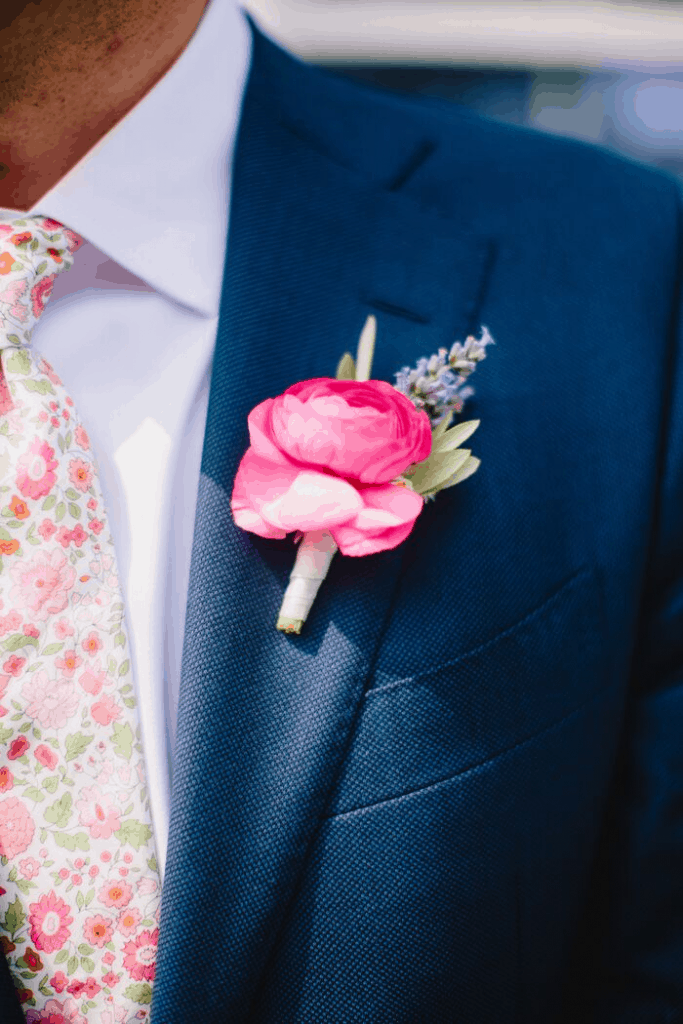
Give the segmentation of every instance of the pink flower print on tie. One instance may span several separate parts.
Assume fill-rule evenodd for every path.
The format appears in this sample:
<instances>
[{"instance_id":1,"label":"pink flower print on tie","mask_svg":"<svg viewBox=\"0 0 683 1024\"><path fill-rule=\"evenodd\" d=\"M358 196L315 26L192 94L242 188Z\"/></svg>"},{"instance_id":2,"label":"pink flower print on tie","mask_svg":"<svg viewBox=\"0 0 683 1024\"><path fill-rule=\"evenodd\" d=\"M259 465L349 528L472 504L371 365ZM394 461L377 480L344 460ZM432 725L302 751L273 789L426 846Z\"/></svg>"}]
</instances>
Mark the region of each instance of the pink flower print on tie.
<instances>
[{"instance_id":1,"label":"pink flower print on tie","mask_svg":"<svg viewBox=\"0 0 683 1024\"><path fill-rule=\"evenodd\" d=\"M29 349L31 332L51 290L55 273L65 269L78 239L44 218L26 218L26 223L0 232L0 255L9 256L0 266L0 650L0 940L29 1022L115 1024L147 1018L155 969L160 894L123 610L114 552L90 440L57 373Z\"/></svg>"},{"instance_id":2,"label":"pink flower print on tie","mask_svg":"<svg viewBox=\"0 0 683 1024\"><path fill-rule=\"evenodd\" d=\"M17 609L30 611L35 619L40 621L63 610L67 605L69 593L75 583L75 569L69 565L65 556L58 550L53 550L51 554L41 551L29 561L22 561L12 566L11 575L14 585L10 595Z\"/></svg>"},{"instance_id":3,"label":"pink flower print on tie","mask_svg":"<svg viewBox=\"0 0 683 1024\"><path fill-rule=\"evenodd\" d=\"M102 791L96 786L81 789L82 798L76 804L79 814L79 823L87 828L92 838L102 838L107 839L121 828L120 815L120 809L114 804L112 796L108 793Z\"/></svg>"},{"instance_id":4,"label":"pink flower print on tie","mask_svg":"<svg viewBox=\"0 0 683 1024\"><path fill-rule=\"evenodd\" d=\"M51 890L47 895L42 896L40 900L30 905L29 910L29 917L31 940L37 948L46 952L53 952L62 948L64 944L71 934L69 927L73 922L68 904Z\"/></svg>"},{"instance_id":5,"label":"pink flower print on tie","mask_svg":"<svg viewBox=\"0 0 683 1024\"><path fill-rule=\"evenodd\" d=\"M0 801L0 853L9 860L26 851L31 844L35 831L35 826L32 816L25 804L16 797L9 797Z\"/></svg>"},{"instance_id":6,"label":"pink flower print on tie","mask_svg":"<svg viewBox=\"0 0 683 1024\"><path fill-rule=\"evenodd\" d=\"M57 466L54 449L39 438L35 438L28 450L19 460L16 486L25 497L36 499L43 497L49 494L56 480L55 470Z\"/></svg>"}]
</instances>

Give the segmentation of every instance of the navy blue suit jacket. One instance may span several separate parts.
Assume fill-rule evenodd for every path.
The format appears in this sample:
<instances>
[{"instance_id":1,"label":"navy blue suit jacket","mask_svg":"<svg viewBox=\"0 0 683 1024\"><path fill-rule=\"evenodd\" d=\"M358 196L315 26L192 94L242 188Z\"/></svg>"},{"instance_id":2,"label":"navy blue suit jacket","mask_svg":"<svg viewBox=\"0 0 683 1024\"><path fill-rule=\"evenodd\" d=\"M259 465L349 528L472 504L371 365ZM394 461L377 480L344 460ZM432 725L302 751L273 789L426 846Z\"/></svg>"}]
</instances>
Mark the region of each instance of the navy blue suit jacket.
<instances>
[{"instance_id":1,"label":"navy blue suit jacket","mask_svg":"<svg viewBox=\"0 0 683 1024\"><path fill-rule=\"evenodd\" d=\"M683 389L679 327L680 201L674 178L595 148L489 120L460 109L376 91L299 63L257 34L235 162L233 208L194 543L160 952L152 1009L154 1024L673 1024L683 1021ZM468 416L482 419L472 444L483 465L476 475L426 507L407 543L367 559L337 556L301 638L280 635L273 627L295 552L291 541L266 541L235 528L228 509L235 469L247 444L246 413L299 379L330 375L371 311L380 322L373 375L391 381L395 370L487 324L497 343L478 372Z\"/></svg>"}]
</instances>

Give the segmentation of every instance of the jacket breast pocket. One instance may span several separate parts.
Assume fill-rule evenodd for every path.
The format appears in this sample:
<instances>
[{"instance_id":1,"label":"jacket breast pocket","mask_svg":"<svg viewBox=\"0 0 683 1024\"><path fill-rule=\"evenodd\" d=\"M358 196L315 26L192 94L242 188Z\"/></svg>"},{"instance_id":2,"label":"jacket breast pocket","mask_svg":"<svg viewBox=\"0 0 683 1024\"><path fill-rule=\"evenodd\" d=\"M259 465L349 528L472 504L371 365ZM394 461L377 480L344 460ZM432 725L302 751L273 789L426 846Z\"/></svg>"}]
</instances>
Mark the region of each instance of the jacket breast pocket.
<instances>
[{"instance_id":1,"label":"jacket breast pocket","mask_svg":"<svg viewBox=\"0 0 683 1024\"><path fill-rule=\"evenodd\" d=\"M601 591L598 574L590 567L579 570L522 619L483 644L417 676L392 681L367 690L354 736L328 814L332 816L410 793L459 774L499 756L562 721L604 690Z\"/></svg>"}]
</instances>

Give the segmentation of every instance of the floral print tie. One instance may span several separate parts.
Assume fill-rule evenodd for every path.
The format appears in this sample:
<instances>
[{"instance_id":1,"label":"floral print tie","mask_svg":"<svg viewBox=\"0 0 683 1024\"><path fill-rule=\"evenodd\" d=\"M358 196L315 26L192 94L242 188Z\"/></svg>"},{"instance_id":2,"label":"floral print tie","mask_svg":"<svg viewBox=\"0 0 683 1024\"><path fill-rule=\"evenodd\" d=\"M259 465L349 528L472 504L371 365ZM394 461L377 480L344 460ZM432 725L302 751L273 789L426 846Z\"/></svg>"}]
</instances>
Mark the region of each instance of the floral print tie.
<instances>
[{"instance_id":1,"label":"floral print tie","mask_svg":"<svg viewBox=\"0 0 683 1024\"><path fill-rule=\"evenodd\" d=\"M58 223L41 216L0 224L0 728L0 941L30 1024L117 1024L148 1019L155 968L160 892L122 600L113 547L89 438L60 380L50 365L30 350L31 330L43 311L57 273L69 268L82 239Z\"/></svg>"}]
</instances>

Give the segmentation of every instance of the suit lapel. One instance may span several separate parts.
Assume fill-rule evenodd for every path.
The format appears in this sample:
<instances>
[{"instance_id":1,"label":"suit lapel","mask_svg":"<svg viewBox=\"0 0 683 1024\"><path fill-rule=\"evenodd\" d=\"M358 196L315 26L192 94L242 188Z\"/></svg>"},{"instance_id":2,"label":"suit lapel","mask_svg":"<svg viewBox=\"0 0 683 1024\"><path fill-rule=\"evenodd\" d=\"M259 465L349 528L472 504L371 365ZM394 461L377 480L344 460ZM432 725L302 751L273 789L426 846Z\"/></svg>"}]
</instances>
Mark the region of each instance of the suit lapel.
<instances>
[{"instance_id":1,"label":"suit lapel","mask_svg":"<svg viewBox=\"0 0 683 1024\"><path fill-rule=\"evenodd\" d=\"M245 101L235 167L229 248L204 447L190 586L173 787L173 802L154 1006L155 1017L162 1022L244 1020L280 924L297 887L316 826L341 767L360 700L387 624L401 568L402 549L365 559L336 558L301 638L278 634L273 626L296 552L292 541L266 541L235 528L228 508L235 471L247 444L246 415L257 402L304 378L332 375L341 353L353 347L368 312L378 313L379 331L374 376L392 380L393 371L470 329L486 266L487 242L458 231L404 196L331 157L263 104L256 65ZM421 139L407 137L382 175L395 182ZM310 70L286 58L305 91ZM357 117L368 117L359 92Z\"/></svg>"}]
</instances>

